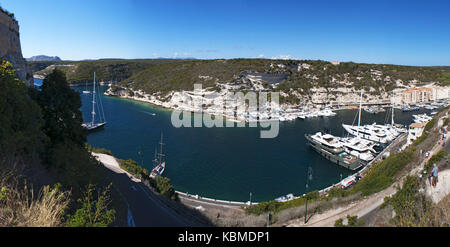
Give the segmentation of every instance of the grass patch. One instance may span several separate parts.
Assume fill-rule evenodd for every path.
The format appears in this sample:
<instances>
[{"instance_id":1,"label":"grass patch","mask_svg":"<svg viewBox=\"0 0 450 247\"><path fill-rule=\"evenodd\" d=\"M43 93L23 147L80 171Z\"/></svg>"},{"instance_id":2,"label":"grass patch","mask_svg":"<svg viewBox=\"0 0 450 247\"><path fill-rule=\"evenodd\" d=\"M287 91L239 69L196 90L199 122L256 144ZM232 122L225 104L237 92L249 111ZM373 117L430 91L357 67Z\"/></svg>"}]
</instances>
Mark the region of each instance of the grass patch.
<instances>
[{"instance_id":1,"label":"grass patch","mask_svg":"<svg viewBox=\"0 0 450 247\"><path fill-rule=\"evenodd\" d=\"M436 118L431 119L427 124L426 124L424 129L425 131L429 131L435 126L436 122Z\"/></svg>"},{"instance_id":2,"label":"grass patch","mask_svg":"<svg viewBox=\"0 0 450 247\"><path fill-rule=\"evenodd\" d=\"M413 146L418 146L420 144L427 138L429 134L425 132L422 135L413 142Z\"/></svg>"},{"instance_id":3,"label":"grass patch","mask_svg":"<svg viewBox=\"0 0 450 247\"><path fill-rule=\"evenodd\" d=\"M304 205L306 201L306 198L308 198L308 201L315 201L323 199L319 195L319 191L315 190L302 197L285 202L279 202L274 200L266 202L262 202L255 205L251 206L246 209L246 212L250 214L260 215L268 212L277 213L285 209L296 207L298 207Z\"/></svg>"}]
</instances>

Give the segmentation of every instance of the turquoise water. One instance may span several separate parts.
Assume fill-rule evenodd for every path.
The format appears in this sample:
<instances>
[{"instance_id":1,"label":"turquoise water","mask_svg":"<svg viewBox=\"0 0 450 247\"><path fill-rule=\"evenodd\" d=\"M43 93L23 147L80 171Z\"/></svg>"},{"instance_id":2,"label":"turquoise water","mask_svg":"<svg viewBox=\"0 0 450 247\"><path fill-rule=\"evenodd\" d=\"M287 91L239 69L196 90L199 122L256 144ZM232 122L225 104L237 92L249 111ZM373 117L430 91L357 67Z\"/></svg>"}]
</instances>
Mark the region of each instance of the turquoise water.
<instances>
[{"instance_id":1,"label":"turquoise water","mask_svg":"<svg viewBox=\"0 0 450 247\"><path fill-rule=\"evenodd\" d=\"M162 131L164 134L165 150L167 165L164 175L170 178L176 190L218 199L248 201L250 191L252 195L252 201L270 200L289 193L300 194L305 193L305 178L308 165L313 168L313 179L310 183L310 190L321 189L339 181L341 173L343 177L353 173L330 162L308 147L303 134L328 130L335 135L343 136L345 132L341 126L342 122L352 124L356 114L356 110L339 111L335 117L307 119L281 123L278 137L271 139L259 139L260 128L173 128L170 121L171 111L147 104L119 98L102 96L102 100L108 124L100 131L88 135L88 143L93 146L109 149L120 159L133 159L141 163L141 159L137 152L142 148L144 152L144 168L152 169L151 162ZM82 110L85 121L90 121L91 94L80 94L83 102ZM425 110L404 113L396 109L396 122L406 124L412 121L411 115L430 111ZM386 112L375 115L362 113L362 123L384 123ZM85 87L74 87L78 92ZM102 87L102 91L107 89Z\"/></svg>"}]
</instances>

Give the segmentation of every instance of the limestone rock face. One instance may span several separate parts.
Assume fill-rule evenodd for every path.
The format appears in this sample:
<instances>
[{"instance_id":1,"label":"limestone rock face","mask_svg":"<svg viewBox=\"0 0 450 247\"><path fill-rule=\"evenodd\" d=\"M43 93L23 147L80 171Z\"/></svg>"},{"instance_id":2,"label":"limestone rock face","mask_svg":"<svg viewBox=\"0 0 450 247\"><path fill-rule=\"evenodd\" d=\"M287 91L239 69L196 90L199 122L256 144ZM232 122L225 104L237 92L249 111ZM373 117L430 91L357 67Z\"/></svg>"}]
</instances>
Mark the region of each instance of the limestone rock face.
<instances>
[{"instance_id":1,"label":"limestone rock face","mask_svg":"<svg viewBox=\"0 0 450 247\"><path fill-rule=\"evenodd\" d=\"M9 16L1 10L0 13L0 60L6 60L12 63L16 71L17 75L20 79L25 81L29 85L33 85L33 75L31 69L27 65L26 60L23 58L21 48L19 30L19 26L17 20Z\"/></svg>"}]
</instances>

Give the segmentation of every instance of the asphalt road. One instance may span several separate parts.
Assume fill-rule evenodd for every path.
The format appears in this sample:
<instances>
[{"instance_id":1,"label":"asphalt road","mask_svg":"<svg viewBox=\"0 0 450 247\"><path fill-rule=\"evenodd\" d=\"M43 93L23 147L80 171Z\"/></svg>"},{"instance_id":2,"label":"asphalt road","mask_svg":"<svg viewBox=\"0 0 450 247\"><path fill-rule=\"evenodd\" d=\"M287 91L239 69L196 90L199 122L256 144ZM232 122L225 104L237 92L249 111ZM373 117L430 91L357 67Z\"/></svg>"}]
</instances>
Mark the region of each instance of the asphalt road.
<instances>
[{"instance_id":1,"label":"asphalt road","mask_svg":"<svg viewBox=\"0 0 450 247\"><path fill-rule=\"evenodd\" d=\"M146 227L183 227L202 226L202 225L179 214L160 201L157 195L152 192L146 185L139 181L131 178L128 174L121 171L114 165L103 163L108 169L108 176L110 176L113 182L114 187L118 190L122 197L127 203L132 217L128 217L129 226Z\"/></svg>"}]
</instances>

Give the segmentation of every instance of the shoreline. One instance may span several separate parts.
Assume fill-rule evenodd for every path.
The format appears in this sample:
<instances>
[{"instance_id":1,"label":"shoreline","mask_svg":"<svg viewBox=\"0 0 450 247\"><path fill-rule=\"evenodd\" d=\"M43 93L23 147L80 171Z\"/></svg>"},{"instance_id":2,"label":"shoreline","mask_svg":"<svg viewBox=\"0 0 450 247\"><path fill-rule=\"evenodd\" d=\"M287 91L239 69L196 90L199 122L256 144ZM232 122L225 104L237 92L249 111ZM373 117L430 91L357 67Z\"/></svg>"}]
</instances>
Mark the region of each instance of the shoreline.
<instances>
[{"instance_id":1,"label":"shoreline","mask_svg":"<svg viewBox=\"0 0 450 247\"><path fill-rule=\"evenodd\" d=\"M137 97L126 96L106 94L105 92L106 97L107 96L115 97L121 99L129 100L142 103L147 104L152 107L163 110L169 112L169 111L173 111L176 109L170 108L169 108L162 103L161 102L157 103L154 101L148 99ZM369 170L369 169L368 165L359 170L359 172L350 174L350 175L335 183L334 182L330 182L328 187L324 186L323 188L319 189L319 193L325 193L330 189L335 186L339 186L340 183L347 178L353 176L358 173L365 173L365 171ZM217 201L226 202L230 204L239 203L243 205L247 203L245 202L233 202L233 199L227 199L223 200L205 197L200 196L199 194L195 195L196 194L188 196L192 200L194 196L203 199L210 201ZM186 193L179 191L175 191L179 194L186 194ZM293 199L300 197L302 195L300 195L299 195ZM226 118L225 116L225 120L230 120ZM388 149L386 149L382 151L384 152ZM375 162L376 161L372 161L371 163ZM339 110L343 110L345 109L341 109ZM397 139L393 141L397 141ZM270 200L274 200L274 197L273 199ZM208 114L210 113L205 113Z\"/></svg>"}]
</instances>

